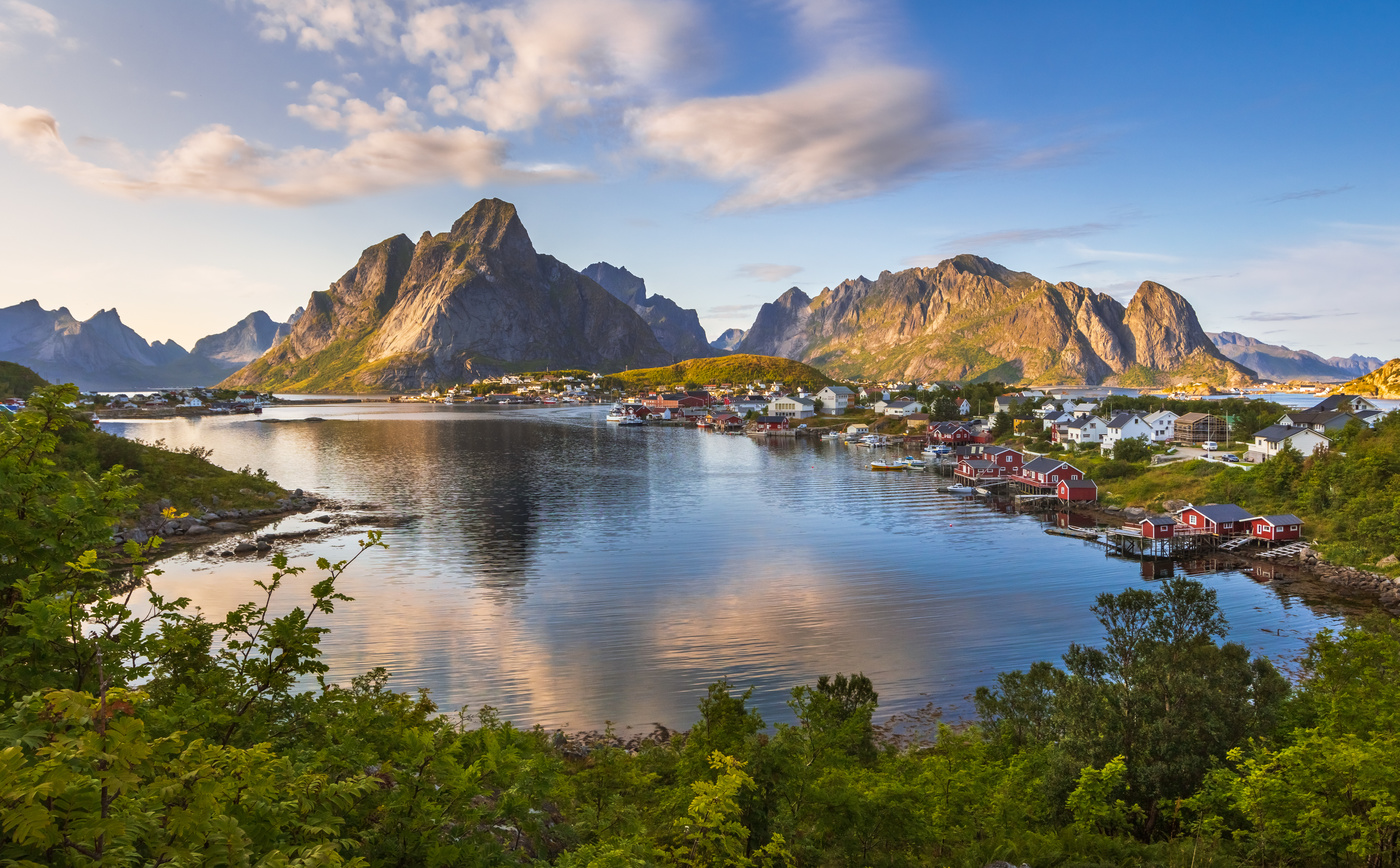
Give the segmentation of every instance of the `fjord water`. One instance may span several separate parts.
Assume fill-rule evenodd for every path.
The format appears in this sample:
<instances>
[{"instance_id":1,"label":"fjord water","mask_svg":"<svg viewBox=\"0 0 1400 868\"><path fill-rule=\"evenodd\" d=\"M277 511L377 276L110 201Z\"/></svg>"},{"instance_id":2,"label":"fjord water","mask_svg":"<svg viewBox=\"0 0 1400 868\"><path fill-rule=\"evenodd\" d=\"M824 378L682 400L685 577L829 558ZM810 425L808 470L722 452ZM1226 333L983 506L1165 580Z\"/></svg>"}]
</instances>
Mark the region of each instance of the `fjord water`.
<instances>
[{"instance_id":1,"label":"fjord water","mask_svg":"<svg viewBox=\"0 0 1400 868\"><path fill-rule=\"evenodd\" d=\"M223 467L264 467L272 478L377 514L408 517L384 529L389 549L365 553L339 583L350 597L323 625L334 629L324 642L330 680L342 682L377 665L390 669L396 689L428 688L443 709L490 704L516 723L566 727L690 725L707 685L721 676L754 692L766 720L787 720L786 693L824 673L864 671L881 693L882 715L932 704L967 713L967 695L1001 671L1060 656L1071 642L1096 642L1100 630L1089 609L1097 593L1157 585L1138 562L1115 559L1074 540L1047 535L1038 521L935 490L944 480L931 473L870 473L870 451L829 443L716 435L693 429L609 426L602 408L494 409L395 404L269 408L260 422L252 416L103 424L104 429L177 448L204 446ZM1219 593L1234 639L1285 664L1317 629L1341 622L1237 571L1204 571L1196 576ZM154 584L167 597L186 596L213 616L255 596L252 580L269 575L267 559L229 559L208 551L166 559ZM288 546L295 563L352 556L358 534L348 531ZM279 600L282 609L303 602L315 570L289 581Z\"/></svg>"}]
</instances>

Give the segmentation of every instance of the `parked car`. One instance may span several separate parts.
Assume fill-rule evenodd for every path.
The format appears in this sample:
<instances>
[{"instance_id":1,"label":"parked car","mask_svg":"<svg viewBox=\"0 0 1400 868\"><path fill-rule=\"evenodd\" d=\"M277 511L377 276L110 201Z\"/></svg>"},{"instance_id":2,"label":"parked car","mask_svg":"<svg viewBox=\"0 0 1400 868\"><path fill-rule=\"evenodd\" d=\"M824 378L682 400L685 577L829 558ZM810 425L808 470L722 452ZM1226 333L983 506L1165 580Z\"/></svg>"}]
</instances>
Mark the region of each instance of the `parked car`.
<instances>
[{"instance_id":1,"label":"parked car","mask_svg":"<svg viewBox=\"0 0 1400 868\"><path fill-rule=\"evenodd\" d=\"M1218 444L1214 441L1206 441L1202 444L1202 448L1207 451L1214 451L1218 449Z\"/></svg>"},{"instance_id":2,"label":"parked car","mask_svg":"<svg viewBox=\"0 0 1400 868\"><path fill-rule=\"evenodd\" d=\"M1221 456L1221 460L1230 463L1238 463L1240 460L1239 456L1232 454L1225 454Z\"/></svg>"}]
</instances>

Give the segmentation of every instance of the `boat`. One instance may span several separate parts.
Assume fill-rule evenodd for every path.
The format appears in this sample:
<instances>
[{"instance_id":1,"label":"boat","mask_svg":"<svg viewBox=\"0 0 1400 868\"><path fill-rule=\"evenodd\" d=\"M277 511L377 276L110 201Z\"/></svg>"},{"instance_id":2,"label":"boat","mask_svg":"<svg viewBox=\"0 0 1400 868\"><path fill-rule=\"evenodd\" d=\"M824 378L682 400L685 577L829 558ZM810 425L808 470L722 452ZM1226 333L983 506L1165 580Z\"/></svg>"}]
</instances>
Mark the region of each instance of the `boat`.
<instances>
[{"instance_id":1,"label":"boat","mask_svg":"<svg viewBox=\"0 0 1400 868\"><path fill-rule=\"evenodd\" d=\"M900 459L897 463L909 469L925 469L925 462L911 456Z\"/></svg>"},{"instance_id":2,"label":"boat","mask_svg":"<svg viewBox=\"0 0 1400 868\"><path fill-rule=\"evenodd\" d=\"M908 469L908 466L900 462L875 461L870 463L869 468L872 471L902 471Z\"/></svg>"},{"instance_id":3,"label":"boat","mask_svg":"<svg viewBox=\"0 0 1400 868\"><path fill-rule=\"evenodd\" d=\"M923 448L922 454L929 456L942 456L952 453L952 447L944 444L934 445L931 444Z\"/></svg>"},{"instance_id":4,"label":"boat","mask_svg":"<svg viewBox=\"0 0 1400 868\"><path fill-rule=\"evenodd\" d=\"M641 426L645 424L644 420L637 416L629 414L624 414L623 418L619 421L619 426Z\"/></svg>"},{"instance_id":5,"label":"boat","mask_svg":"<svg viewBox=\"0 0 1400 868\"><path fill-rule=\"evenodd\" d=\"M442 398L442 403L445 405L453 405L455 402L453 395L447 395Z\"/></svg>"},{"instance_id":6,"label":"boat","mask_svg":"<svg viewBox=\"0 0 1400 868\"><path fill-rule=\"evenodd\" d=\"M606 421L611 422L621 422L630 415L626 411L621 405L614 403L606 416Z\"/></svg>"},{"instance_id":7,"label":"boat","mask_svg":"<svg viewBox=\"0 0 1400 868\"><path fill-rule=\"evenodd\" d=\"M970 494L975 493L975 488L972 486L961 484L953 484L943 489L946 493L963 494Z\"/></svg>"}]
</instances>

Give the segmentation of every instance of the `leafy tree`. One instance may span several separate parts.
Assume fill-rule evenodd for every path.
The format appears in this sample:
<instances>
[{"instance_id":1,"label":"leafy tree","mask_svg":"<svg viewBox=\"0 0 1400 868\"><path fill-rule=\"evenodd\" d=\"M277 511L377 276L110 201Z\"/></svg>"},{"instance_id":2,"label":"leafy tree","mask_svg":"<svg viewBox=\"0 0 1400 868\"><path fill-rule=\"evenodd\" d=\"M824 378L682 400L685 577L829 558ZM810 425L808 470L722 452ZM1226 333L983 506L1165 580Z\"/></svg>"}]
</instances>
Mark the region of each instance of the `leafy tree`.
<instances>
[{"instance_id":1,"label":"leafy tree","mask_svg":"<svg viewBox=\"0 0 1400 868\"><path fill-rule=\"evenodd\" d=\"M1141 437L1119 439L1113 446L1112 455L1114 460L1128 462L1143 462L1149 460L1151 455L1151 449L1146 439Z\"/></svg>"}]
</instances>

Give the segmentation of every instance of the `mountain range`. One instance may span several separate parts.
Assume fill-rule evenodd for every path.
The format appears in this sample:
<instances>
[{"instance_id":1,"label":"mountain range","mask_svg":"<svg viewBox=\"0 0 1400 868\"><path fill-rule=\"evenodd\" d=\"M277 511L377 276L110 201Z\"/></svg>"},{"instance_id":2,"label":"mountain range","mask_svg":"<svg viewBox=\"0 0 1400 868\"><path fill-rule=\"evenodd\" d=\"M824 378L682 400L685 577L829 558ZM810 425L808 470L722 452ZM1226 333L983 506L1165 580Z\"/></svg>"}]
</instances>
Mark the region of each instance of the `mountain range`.
<instances>
[{"instance_id":1,"label":"mountain range","mask_svg":"<svg viewBox=\"0 0 1400 868\"><path fill-rule=\"evenodd\" d=\"M1223 355L1204 332L1187 300L1161 284L1144 281L1126 308L1113 297L1068 282L1052 284L1028 273L1016 272L979 256L959 255L933 266L881 273L874 282L862 276L825 289L813 299L795 286L761 309L736 352L783 356L806 362L837 376L860 376L884 380L1002 380L1008 382L1105 384L1127 386L1162 386L1184 381L1234 385L1252 382L1255 372Z\"/></svg>"},{"instance_id":2,"label":"mountain range","mask_svg":"<svg viewBox=\"0 0 1400 868\"><path fill-rule=\"evenodd\" d=\"M1293 350L1285 346L1269 344L1235 332L1207 333L1215 346L1226 356L1256 371L1260 378L1282 383L1297 380L1317 382L1343 382L1369 373L1382 366L1383 359L1358 355L1326 358L1305 350Z\"/></svg>"},{"instance_id":3,"label":"mountain range","mask_svg":"<svg viewBox=\"0 0 1400 868\"><path fill-rule=\"evenodd\" d=\"M200 339L189 352L173 340L149 343L122 321L116 309L102 309L87 320L77 320L67 309L45 310L37 300L29 300L0 310L0 359L27 366L51 382L71 382L92 390L174 388L209 384L224 378L260 355L290 330L290 323L274 323L265 312L257 311L223 332Z\"/></svg>"},{"instance_id":4,"label":"mountain range","mask_svg":"<svg viewBox=\"0 0 1400 868\"><path fill-rule=\"evenodd\" d=\"M305 312L282 342L225 381L226 386L303 391L362 391L414 389L438 383L457 382L513 370L575 367L606 371L670 364L673 359L644 319L630 305L552 256L537 253L513 205L494 198L478 202L442 234L423 233L417 243L400 234L364 250L357 264L326 290L312 293Z\"/></svg>"}]
</instances>

